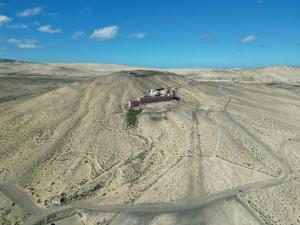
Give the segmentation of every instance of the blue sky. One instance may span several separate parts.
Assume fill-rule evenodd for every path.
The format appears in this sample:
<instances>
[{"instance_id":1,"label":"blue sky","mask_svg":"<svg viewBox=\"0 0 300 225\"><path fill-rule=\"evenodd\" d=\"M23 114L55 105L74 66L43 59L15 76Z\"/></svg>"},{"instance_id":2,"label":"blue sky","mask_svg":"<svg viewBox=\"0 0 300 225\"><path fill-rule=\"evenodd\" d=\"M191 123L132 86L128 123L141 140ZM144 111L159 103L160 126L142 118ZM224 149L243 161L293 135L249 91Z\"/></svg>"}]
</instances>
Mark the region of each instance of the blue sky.
<instances>
[{"instance_id":1,"label":"blue sky","mask_svg":"<svg viewBox=\"0 0 300 225\"><path fill-rule=\"evenodd\" d=\"M60 0L8 0L0 0L0 58L7 58L31 61L56 62L96 62L163 67L255 67L275 65L283 65L300 66L300 1L296 0L189 0L184 1L174 0L115 0L99 1L85 0L72 1Z\"/></svg>"}]
</instances>

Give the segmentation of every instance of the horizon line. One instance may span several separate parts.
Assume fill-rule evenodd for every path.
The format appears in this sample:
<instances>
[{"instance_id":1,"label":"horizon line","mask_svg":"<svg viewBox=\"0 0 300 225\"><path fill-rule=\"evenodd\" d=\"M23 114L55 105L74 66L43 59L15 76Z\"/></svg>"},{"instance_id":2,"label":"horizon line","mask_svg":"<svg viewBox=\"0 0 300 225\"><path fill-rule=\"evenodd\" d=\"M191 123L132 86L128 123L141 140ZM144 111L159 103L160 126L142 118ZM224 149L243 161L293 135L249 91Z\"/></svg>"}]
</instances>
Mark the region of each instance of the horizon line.
<instances>
[{"instance_id":1,"label":"horizon line","mask_svg":"<svg viewBox=\"0 0 300 225\"><path fill-rule=\"evenodd\" d=\"M217 66L204 66L198 65L174 66L170 66L166 65L166 66L144 65L122 64L98 61L89 61L85 62L81 61L46 61L28 60L18 59L0 58L0 62L17 62L26 63L55 64L100 64L121 66L134 67L146 68L153 69L241 69L257 69L275 67L289 67L300 68L300 63L299 65L279 64L259 65L255 66L239 65Z\"/></svg>"}]
</instances>

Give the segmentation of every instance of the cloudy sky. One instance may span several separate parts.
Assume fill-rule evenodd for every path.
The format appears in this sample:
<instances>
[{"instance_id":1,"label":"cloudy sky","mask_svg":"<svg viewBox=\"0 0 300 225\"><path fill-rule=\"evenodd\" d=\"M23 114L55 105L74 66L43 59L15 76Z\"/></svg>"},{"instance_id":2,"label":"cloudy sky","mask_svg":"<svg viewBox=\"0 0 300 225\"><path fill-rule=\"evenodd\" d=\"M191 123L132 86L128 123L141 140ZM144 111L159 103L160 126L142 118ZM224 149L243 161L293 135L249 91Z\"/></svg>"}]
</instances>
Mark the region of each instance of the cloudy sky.
<instances>
[{"instance_id":1,"label":"cloudy sky","mask_svg":"<svg viewBox=\"0 0 300 225\"><path fill-rule=\"evenodd\" d=\"M188 0L184 1L174 0L97 0L80 0L72 2L65 0L0 0L0 58L7 58L31 61L56 62L99 62L148 66L171 67L199 66L206 67L245 67L279 65L289 65L300 66L300 0Z\"/></svg>"}]
</instances>

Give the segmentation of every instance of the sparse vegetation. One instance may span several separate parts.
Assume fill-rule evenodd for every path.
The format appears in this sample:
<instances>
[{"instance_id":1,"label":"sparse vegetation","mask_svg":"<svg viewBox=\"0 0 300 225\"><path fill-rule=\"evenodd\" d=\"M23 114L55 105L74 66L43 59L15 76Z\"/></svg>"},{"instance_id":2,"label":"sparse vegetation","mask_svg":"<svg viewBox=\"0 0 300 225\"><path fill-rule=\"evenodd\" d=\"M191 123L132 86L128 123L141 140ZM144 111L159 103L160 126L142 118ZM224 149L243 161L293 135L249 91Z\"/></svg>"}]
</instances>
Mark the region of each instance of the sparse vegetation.
<instances>
[{"instance_id":1,"label":"sparse vegetation","mask_svg":"<svg viewBox=\"0 0 300 225\"><path fill-rule=\"evenodd\" d=\"M300 164L296 155L300 145L295 139L300 130L299 120L300 114L298 87L300 70L296 68L239 70L240 77L228 70L210 70L204 73L195 69L187 70L172 70L183 75L161 73L156 71L156 75L136 78L127 75L122 67L116 67L109 76L110 67L103 65L67 65L71 70L63 71L60 64L22 64L0 65L0 100L12 96L22 97L0 103L1 145L0 176L3 183L4 191L15 184L8 184L10 176L15 176L16 187L4 193L0 192L0 224L26 223L31 218L37 221L47 213L55 215L54 220L66 219L60 223L73 224L69 221L86 221L90 224L117 224L122 220L128 223L152 223L165 224L165 219L176 223L179 218L189 224L195 221L207 222L202 218L215 219L212 224L231 224L242 219L245 224L256 224L256 219L243 204L249 200L251 204L244 205L260 213L260 217L270 224L299 224L297 211L298 201L296 194L298 186L296 173L278 175L277 171L297 171ZM99 201L108 205L127 205L135 203L147 205L151 208L158 204L176 204L180 201L200 201L204 198L214 198L214 194L225 192L229 189L235 189L241 202L236 197L227 202L228 195L209 204L186 214L173 212L164 216L153 214L130 213L130 217L125 213L118 213L118 206L110 208L113 212L102 213L83 208L91 201L91 207L97 207L94 202ZM137 108L121 114L121 105L132 96L143 95L149 88L161 86L168 87L181 87L177 93L182 99L182 103L174 101L166 102L157 102L143 105L142 111ZM288 83L282 83L278 86L265 86L264 83L281 76L294 78ZM39 96L24 96L32 89L45 91L46 81L51 79L51 89ZM65 85L58 82L62 79L68 79L82 77L83 81ZM273 151L282 157L286 156L288 161L282 164L273 157ZM60 196L61 206L54 207L51 200ZM243 78L254 75L256 80L252 83L243 82ZM18 76L5 75L6 71L20 71ZM256 188L257 183L266 184L268 188ZM236 212L233 221L227 215L232 211ZM289 144L283 147L281 143L291 138ZM99 77L87 80L89 76L96 76L96 70ZM15 190L21 193L17 199L14 195ZM71 218L66 218L74 212L79 212ZM233 75L239 83L231 82ZM276 181L282 181L277 186L272 186ZM292 168L283 170L283 164ZM221 77L223 81L216 81L216 77ZM287 179L282 179L283 175L288 175ZM244 192L244 185L249 192ZM29 216L27 212L35 211Z\"/></svg>"},{"instance_id":2,"label":"sparse vegetation","mask_svg":"<svg viewBox=\"0 0 300 225\"><path fill-rule=\"evenodd\" d=\"M140 109L134 110L136 109L130 109L127 113L127 125L130 127L135 127L137 123L138 117L137 119L138 114L142 112L142 110Z\"/></svg>"}]
</instances>

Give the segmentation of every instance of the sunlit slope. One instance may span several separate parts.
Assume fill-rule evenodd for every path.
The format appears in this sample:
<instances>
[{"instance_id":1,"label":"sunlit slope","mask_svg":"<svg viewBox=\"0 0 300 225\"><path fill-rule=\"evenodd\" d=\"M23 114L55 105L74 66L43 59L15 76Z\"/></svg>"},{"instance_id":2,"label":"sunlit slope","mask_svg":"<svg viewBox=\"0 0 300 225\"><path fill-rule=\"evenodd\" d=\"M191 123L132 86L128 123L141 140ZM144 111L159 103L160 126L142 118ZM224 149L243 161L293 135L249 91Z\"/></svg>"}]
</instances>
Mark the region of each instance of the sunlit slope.
<instances>
[{"instance_id":1,"label":"sunlit slope","mask_svg":"<svg viewBox=\"0 0 300 225\"><path fill-rule=\"evenodd\" d=\"M217 84L204 83L193 85L190 79L175 74L147 71L140 71L138 75L131 75L126 72L116 72L111 75L73 83L22 102L13 103L1 115L1 179L14 181L22 186L38 204L47 206L52 197L65 192L68 200L96 198L106 203L157 202L181 201L204 197L214 193L245 184L269 179L280 173L280 166L272 157L268 157L264 147L222 112L230 87L239 90L245 88L237 85L224 88ZM142 95L152 87L178 87L179 102L153 104L145 109L139 116L137 128L127 128L125 111L127 100ZM231 100L230 107L234 106L235 102Z\"/></svg>"}]
</instances>

